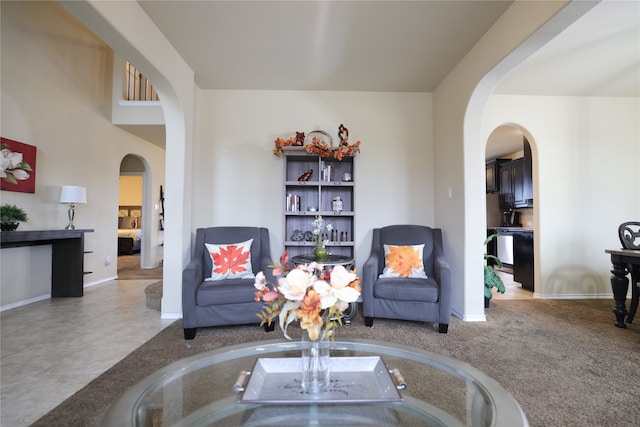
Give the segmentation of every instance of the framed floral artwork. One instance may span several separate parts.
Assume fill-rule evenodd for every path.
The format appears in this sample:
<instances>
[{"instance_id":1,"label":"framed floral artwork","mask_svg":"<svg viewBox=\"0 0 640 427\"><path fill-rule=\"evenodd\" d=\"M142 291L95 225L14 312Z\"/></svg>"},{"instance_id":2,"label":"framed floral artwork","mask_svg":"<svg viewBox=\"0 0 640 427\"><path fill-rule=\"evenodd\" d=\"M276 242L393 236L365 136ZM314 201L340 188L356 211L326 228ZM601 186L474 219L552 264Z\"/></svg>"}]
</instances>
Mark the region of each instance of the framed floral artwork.
<instances>
[{"instance_id":1,"label":"framed floral artwork","mask_svg":"<svg viewBox=\"0 0 640 427\"><path fill-rule=\"evenodd\" d=\"M0 190L30 193L35 193L36 171L36 154L37 150L35 146L4 138L0 138L1 142L0 153Z\"/></svg>"}]
</instances>

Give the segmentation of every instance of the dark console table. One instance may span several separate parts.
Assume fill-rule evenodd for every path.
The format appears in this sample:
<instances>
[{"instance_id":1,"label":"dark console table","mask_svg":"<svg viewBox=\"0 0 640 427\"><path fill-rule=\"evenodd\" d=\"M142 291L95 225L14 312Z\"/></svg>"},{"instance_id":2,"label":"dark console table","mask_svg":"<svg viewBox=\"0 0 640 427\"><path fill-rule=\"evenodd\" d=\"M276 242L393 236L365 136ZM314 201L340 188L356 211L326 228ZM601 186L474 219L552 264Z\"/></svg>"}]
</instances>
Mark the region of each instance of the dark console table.
<instances>
[{"instance_id":1,"label":"dark console table","mask_svg":"<svg viewBox=\"0 0 640 427\"><path fill-rule=\"evenodd\" d=\"M1 248L10 248L41 245L52 245L52 274L51 297L83 297L84 257L84 234L95 230L91 229L76 229L74 230L45 230L23 231L3 231L0 235Z\"/></svg>"}]
</instances>

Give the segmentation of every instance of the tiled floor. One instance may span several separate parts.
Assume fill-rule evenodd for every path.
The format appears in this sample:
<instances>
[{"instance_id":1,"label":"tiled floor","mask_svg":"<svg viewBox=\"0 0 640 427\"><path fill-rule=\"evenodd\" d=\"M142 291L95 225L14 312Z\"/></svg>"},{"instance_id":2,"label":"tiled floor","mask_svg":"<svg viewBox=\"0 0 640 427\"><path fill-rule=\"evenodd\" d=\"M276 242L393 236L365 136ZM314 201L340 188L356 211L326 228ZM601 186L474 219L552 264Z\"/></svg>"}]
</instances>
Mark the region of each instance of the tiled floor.
<instances>
[{"instance_id":1,"label":"tiled floor","mask_svg":"<svg viewBox=\"0 0 640 427\"><path fill-rule=\"evenodd\" d=\"M58 405L171 323L173 320L162 320L158 311L151 310L146 307L144 290L146 286L158 280L119 280L86 288L82 298L67 298L47 300L3 312L1 316L0 379L1 398L0 407L0 425L10 427L27 426Z\"/></svg>"},{"instance_id":2,"label":"tiled floor","mask_svg":"<svg viewBox=\"0 0 640 427\"><path fill-rule=\"evenodd\" d=\"M497 271L498 276L502 279L505 286L505 293L503 294L498 293L494 287L493 292L493 298L498 299L529 299L533 298L533 292L523 289L521 284L517 282L513 281L513 275L507 268L503 271Z\"/></svg>"}]
</instances>

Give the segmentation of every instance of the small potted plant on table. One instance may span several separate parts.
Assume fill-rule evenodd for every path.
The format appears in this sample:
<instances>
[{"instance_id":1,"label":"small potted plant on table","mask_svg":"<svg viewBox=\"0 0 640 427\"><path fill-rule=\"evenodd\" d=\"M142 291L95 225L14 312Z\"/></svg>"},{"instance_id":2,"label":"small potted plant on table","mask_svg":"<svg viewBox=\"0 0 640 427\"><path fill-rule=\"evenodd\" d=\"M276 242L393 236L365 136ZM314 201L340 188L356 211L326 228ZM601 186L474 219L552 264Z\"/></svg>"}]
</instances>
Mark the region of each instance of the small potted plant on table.
<instances>
[{"instance_id":1,"label":"small potted plant on table","mask_svg":"<svg viewBox=\"0 0 640 427\"><path fill-rule=\"evenodd\" d=\"M488 261L484 267L484 286L485 308L489 308L492 295L492 289L495 287L499 293L505 293L505 287L503 281L497 274L493 266ZM485 252L484 257L485 261L493 260L498 267L498 268L502 268L503 265L501 261L497 256L488 254L488 252ZM487 237L484 242L485 247L495 238L500 235L497 232Z\"/></svg>"},{"instance_id":2,"label":"small potted plant on table","mask_svg":"<svg viewBox=\"0 0 640 427\"><path fill-rule=\"evenodd\" d=\"M20 222L26 222L28 219L26 212L22 209L14 205L7 204L3 204L0 208L0 226L2 231L13 231L17 229Z\"/></svg>"}]
</instances>

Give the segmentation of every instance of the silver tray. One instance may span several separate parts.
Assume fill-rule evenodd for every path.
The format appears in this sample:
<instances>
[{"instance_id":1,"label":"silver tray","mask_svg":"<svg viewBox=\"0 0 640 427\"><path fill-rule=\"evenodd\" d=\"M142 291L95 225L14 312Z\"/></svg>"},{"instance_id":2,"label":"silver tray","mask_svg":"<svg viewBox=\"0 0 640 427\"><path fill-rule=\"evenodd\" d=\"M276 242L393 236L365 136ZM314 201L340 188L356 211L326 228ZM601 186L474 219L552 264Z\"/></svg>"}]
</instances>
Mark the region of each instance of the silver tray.
<instances>
[{"instance_id":1,"label":"silver tray","mask_svg":"<svg viewBox=\"0 0 640 427\"><path fill-rule=\"evenodd\" d=\"M301 358L258 358L251 372L243 372L234 386L234 390L243 392L239 400L240 403L282 404L329 403L378 402L399 402L403 400L398 390L407 387L400 375L395 371L394 376L400 384L396 385L380 356L372 356L368 357L330 357L330 386L320 393L312 394L303 390L301 384ZM248 374L249 380L246 387L242 386Z\"/></svg>"}]
</instances>

